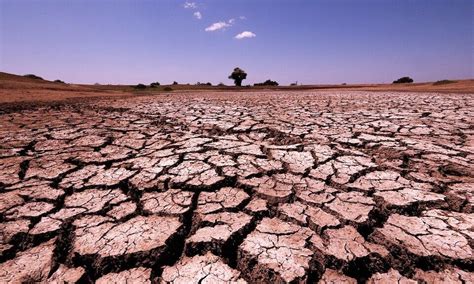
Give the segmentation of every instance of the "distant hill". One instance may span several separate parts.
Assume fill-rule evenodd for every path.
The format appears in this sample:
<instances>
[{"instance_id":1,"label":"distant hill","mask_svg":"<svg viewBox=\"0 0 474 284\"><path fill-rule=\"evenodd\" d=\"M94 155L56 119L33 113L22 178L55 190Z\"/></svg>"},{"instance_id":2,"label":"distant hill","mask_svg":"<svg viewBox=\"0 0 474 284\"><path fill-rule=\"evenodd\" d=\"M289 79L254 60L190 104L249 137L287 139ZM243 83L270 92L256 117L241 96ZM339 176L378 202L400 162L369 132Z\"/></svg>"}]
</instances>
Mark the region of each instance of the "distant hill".
<instances>
[{"instance_id":1,"label":"distant hill","mask_svg":"<svg viewBox=\"0 0 474 284\"><path fill-rule=\"evenodd\" d=\"M37 75L32 74L22 75L18 75L2 72L0 72L0 88L5 89L38 89L57 90L70 91L85 90L90 89L80 86L61 83L46 80ZM38 78L34 78L35 75Z\"/></svg>"}]
</instances>

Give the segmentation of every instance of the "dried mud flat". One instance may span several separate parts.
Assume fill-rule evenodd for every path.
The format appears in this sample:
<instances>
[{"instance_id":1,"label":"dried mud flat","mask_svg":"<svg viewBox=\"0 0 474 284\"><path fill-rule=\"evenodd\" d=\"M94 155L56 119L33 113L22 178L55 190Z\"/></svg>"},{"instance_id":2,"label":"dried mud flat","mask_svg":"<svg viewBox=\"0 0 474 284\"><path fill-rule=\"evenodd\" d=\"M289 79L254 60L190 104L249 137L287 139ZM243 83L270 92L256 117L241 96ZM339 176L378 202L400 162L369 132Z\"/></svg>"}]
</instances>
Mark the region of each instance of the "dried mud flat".
<instances>
[{"instance_id":1,"label":"dried mud flat","mask_svg":"<svg viewBox=\"0 0 474 284\"><path fill-rule=\"evenodd\" d=\"M0 109L0 282L99 283L282 283L289 282L330 283L474 283L474 213L474 94L460 94L339 92L177 95L100 100Z\"/></svg>"}]
</instances>

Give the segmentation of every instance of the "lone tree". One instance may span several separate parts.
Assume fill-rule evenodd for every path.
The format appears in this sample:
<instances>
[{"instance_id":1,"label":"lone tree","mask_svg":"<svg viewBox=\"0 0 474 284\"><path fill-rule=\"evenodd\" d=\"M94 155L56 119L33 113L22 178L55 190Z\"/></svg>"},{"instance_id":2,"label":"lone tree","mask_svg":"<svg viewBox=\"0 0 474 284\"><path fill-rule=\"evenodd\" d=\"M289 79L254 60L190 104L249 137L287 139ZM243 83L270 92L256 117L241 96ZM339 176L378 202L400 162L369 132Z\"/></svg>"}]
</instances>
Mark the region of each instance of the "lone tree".
<instances>
[{"instance_id":1,"label":"lone tree","mask_svg":"<svg viewBox=\"0 0 474 284\"><path fill-rule=\"evenodd\" d=\"M412 78L408 77L401 77L403 78L399 78L398 80L393 81L393 84L406 83L412 83L414 82Z\"/></svg>"},{"instance_id":2,"label":"lone tree","mask_svg":"<svg viewBox=\"0 0 474 284\"><path fill-rule=\"evenodd\" d=\"M233 70L233 71L231 75L227 78L234 80L235 85L240 87L242 83L243 80L246 79L247 75L247 73L243 70L237 67Z\"/></svg>"}]
</instances>

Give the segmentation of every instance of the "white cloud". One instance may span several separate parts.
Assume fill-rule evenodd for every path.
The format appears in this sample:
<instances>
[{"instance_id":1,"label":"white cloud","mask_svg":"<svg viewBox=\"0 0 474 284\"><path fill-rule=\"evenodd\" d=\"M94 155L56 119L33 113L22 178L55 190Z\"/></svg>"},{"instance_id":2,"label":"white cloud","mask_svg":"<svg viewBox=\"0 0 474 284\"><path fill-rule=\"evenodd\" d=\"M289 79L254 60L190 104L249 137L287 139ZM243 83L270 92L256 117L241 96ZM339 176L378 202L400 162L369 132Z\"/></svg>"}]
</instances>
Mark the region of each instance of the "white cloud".
<instances>
[{"instance_id":1,"label":"white cloud","mask_svg":"<svg viewBox=\"0 0 474 284\"><path fill-rule=\"evenodd\" d=\"M224 30L229 27L233 26L234 22L235 24L235 20L236 19L232 18L227 21L228 22L222 21L214 23L205 29L205 31L215 31L223 29Z\"/></svg>"},{"instance_id":2,"label":"white cloud","mask_svg":"<svg viewBox=\"0 0 474 284\"><path fill-rule=\"evenodd\" d=\"M195 9L197 8L197 4L194 2L185 2L183 6L186 9Z\"/></svg>"},{"instance_id":3,"label":"white cloud","mask_svg":"<svg viewBox=\"0 0 474 284\"><path fill-rule=\"evenodd\" d=\"M239 16L239 19L242 20L246 20L246 17L244 16Z\"/></svg>"},{"instance_id":4,"label":"white cloud","mask_svg":"<svg viewBox=\"0 0 474 284\"><path fill-rule=\"evenodd\" d=\"M256 37L256 34L250 31L245 31L241 33L236 35L235 38L241 40L239 39L251 38Z\"/></svg>"},{"instance_id":5,"label":"white cloud","mask_svg":"<svg viewBox=\"0 0 474 284\"><path fill-rule=\"evenodd\" d=\"M219 30L224 29L231 26L232 25L223 21L219 22L214 23L205 29L205 31L209 32L211 31L215 31Z\"/></svg>"},{"instance_id":6,"label":"white cloud","mask_svg":"<svg viewBox=\"0 0 474 284\"><path fill-rule=\"evenodd\" d=\"M195 13L193 14L196 18L200 20L201 18L202 20L202 15L199 11L195 11L197 12L193 12Z\"/></svg>"}]
</instances>

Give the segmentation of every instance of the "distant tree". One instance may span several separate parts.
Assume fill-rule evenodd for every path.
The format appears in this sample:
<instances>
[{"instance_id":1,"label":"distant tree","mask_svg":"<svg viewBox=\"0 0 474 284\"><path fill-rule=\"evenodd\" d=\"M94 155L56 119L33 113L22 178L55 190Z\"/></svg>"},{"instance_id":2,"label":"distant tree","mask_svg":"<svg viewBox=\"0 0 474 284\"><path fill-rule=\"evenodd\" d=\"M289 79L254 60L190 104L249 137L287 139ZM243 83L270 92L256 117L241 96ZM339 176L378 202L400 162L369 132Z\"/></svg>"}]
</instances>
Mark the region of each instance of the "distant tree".
<instances>
[{"instance_id":1,"label":"distant tree","mask_svg":"<svg viewBox=\"0 0 474 284\"><path fill-rule=\"evenodd\" d=\"M174 81L173 84L174 85L178 85L178 82Z\"/></svg>"},{"instance_id":2,"label":"distant tree","mask_svg":"<svg viewBox=\"0 0 474 284\"><path fill-rule=\"evenodd\" d=\"M65 84L65 82L61 80L57 79L59 80L56 80L53 82L58 83Z\"/></svg>"},{"instance_id":3,"label":"distant tree","mask_svg":"<svg viewBox=\"0 0 474 284\"><path fill-rule=\"evenodd\" d=\"M137 85L133 88L138 89L146 89L146 85L140 83L140 84Z\"/></svg>"},{"instance_id":4,"label":"distant tree","mask_svg":"<svg viewBox=\"0 0 474 284\"><path fill-rule=\"evenodd\" d=\"M278 86L279 84L278 82L270 80L271 79L266 80L264 83L267 85L274 86Z\"/></svg>"},{"instance_id":5,"label":"distant tree","mask_svg":"<svg viewBox=\"0 0 474 284\"><path fill-rule=\"evenodd\" d=\"M290 86L297 86L297 83L291 83Z\"/></svg>"},{"instance_id":6,"label":"distant tree","mask_svg":"<svg viewBox=\"0 0 474 284\"><path fill-rule=\"evenodd\" d=\"M437 81L432 84L434 85L442 85L455 83L458 81L448 80L439 80L441 81Z\"/></svg>"},{"instance_id":7,"label":"distant tree","mask_svg":"<svg viewBox=\"0 0 474 284\"><path fill-rule=\"evenodd\" d=\"M398 80L393 81L393 84L406 83L412 83L415 81L412 78L408 77L401 77L403 78L399 78Z\"/></svg>"},{"instance_id":8,"label":"distant tree","mask_svg":"<svg viewBox=\"0 0 474 284\"><path fill-rule=\"evenodd\" d=\"M209 82L205 83L197 82L196 85L199 86L212 86L212 83Z\"/></svg>"},{"instance_id":9,"label":"distant tree","mask_svg":"<svg viewBox=\"0 0 474 284\"><path fill-rule=\"evenodd\" d=\"M27 74L22 77L24 77L32 79L43 80L44 80L43 78L33 74Z\"/></svg>"},{"instance_id":10,"label":"distant tree","mask_svg":"<svg viewBox=\"0 0 474 284\"><path fill-rule=\"evenodd\" d=\"M223 86L227 86L223 83L221 82L217 85L221 87Z\"/></svg>"},{"instance_id":11,"label":"distant tree","mask_svg":"<svg viewBox=\"0 0 474 284\"><path fill-rule=\"evenodd\" d=\"M155 88L161 85L160 84L159 82L154 82L150 84L151 89L152 88Z\"/></svg>"},{"instance_id":12,"label":"distant tree","mask_svg":"<svg viewBox=\"0 0 474 284\"><path fill-rule=\"evenodd\" d=\"M255 86L277 86L279 85L278 82L270 80L269 78L267 81L266 79L266 81L262 83L257 83L253 85Z\"/></svg>"},{"instance_id":13,"label":"distant tree","mask_svg":"<svg viewBox=\"0 0 474 284\"><path fill-rule=\"evenodd\" d=\"M238 67L236 67L228 78L234 80L235 85L237 86L241 86L243 80L247 78L247 73L243 70Z\"/></svg>"}]
</instances>

